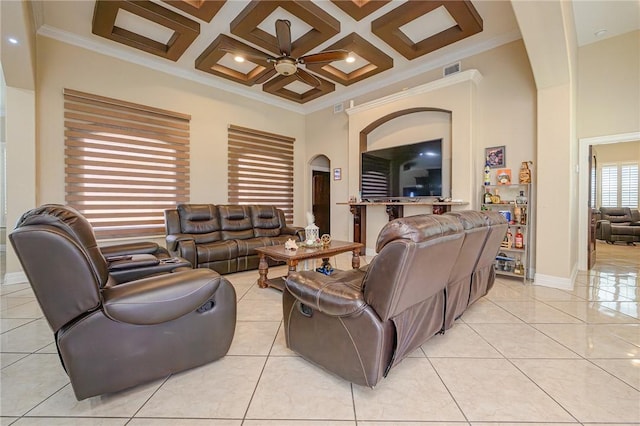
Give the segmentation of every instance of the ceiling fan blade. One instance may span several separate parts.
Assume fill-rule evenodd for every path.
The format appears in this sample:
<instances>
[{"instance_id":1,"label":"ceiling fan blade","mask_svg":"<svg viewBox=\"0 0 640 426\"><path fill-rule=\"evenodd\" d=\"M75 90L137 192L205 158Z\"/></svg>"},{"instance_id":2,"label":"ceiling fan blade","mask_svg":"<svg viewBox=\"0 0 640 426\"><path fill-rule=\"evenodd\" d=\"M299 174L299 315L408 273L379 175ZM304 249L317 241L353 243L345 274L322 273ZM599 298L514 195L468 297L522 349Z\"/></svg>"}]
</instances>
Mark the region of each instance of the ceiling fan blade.
<instances>
[{"instance_id":1,"label":"ceiling fan blade","mask_svg":"<svg viewBox=\"0 0 640 426\"><path fill-rule=\"evenodd\" d=\"M266 82L272 78L277 73L274 67L260 77L254 81L257 84L261 84Z\"/></svg>"},{"instance_id":2,"label":"ceiling fan blade","mask_svg":"<svg viewBox=\"0 0 640 426\"><path fill-rule=\"evenodd\" d=\"M275 58L265 53L261 54L237 48L238 47L228 46L223 44L218 47L218 50L226 52L236 56L240 56L246 59L259 59L263 61L268 61L275 60Z\"/></svg>"},{"instance_id":3,"label":"ceiling fan blade","mask_svg":"<svg viewBox=\"0 0 640 426\"><path fill-rule=\"evenodd\" d=\"M296 73L296 77L303 82L315 88L317 88L321 86L321 81L316 77L302 68L298 68Z\"/></svg>"},{"instance_id":4,"label":"ceiling fan blade","mask_svg":"<svg viewBox=\"0 0 640 426\"><path fill-rule=\"evenodd\" d=\"M276 35L278 43L278 47L281 55L286 56L290 56L291 52L291 40L290 21L278 19L275 24L276 30Z\"/></svg>"},{"instance_id":5,"label":"ceiling fan blade","mask_svg":"<svg viewBox=\"0 0 640 426\"><path fill-rule=\"evenodd\" d=\"M345 59L349 56L349 52L342 50L332 50L303 56L298 59L298 63L306 64L315 63L327 63Z\"/></svg>"}]
</instances>

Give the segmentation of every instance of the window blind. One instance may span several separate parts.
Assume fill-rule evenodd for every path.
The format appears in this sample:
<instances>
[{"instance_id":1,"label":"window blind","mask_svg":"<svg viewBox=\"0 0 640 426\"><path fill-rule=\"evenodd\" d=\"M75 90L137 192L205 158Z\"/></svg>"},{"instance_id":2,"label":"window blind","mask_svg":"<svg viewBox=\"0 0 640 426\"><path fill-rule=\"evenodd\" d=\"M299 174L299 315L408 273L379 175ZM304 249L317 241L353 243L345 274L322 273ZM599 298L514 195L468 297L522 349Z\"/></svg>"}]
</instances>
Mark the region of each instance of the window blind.
<instances>
[{"instance_id":1,"label":"window blind","mask_svg":"<svg viewBox=\"0 0 640 426\"><path fill-rule=\"evenodd\" d=\"M601 206L606 207L618 207L618 190L617 179L618 169L617 165L608 165L601 168Z\"/></svg>"},{"instance_id":2,"label":"window blind","mask_svg":"<svg viewBox=\"0 0 640 426\"><path fill-rule=\"evenodd\" d=\"M72 90L64 89L65 145L65 173L66 203L81 212L91 223L98 239L122 237L164 235L164 210L189 201L189 157L190 115L183 114Z\"/></svg>"},{"instance_id":3,"label":"window blind","mask_svg":"<svg viewBox=\"0 0 640 426\"><path fill-rule=\"evenodd\" d=\"M273 205L284 211L287 222L291 224L293 220L294 148L294 138L242 127L230 125L228 129L228 202L235 204L266 204Z\"/></svg>"},{"instance_id":4,"label":"window blind","mask_svg":"<svg viewBox=\"0 0 640 426\"><path fill-rule=\"evenodd\" d=\"M620 179L621 197L621 207L638 208L638 194L639 190L638 169L638 164L623 164L621 167Z\"/></svg>"}]
</instances>

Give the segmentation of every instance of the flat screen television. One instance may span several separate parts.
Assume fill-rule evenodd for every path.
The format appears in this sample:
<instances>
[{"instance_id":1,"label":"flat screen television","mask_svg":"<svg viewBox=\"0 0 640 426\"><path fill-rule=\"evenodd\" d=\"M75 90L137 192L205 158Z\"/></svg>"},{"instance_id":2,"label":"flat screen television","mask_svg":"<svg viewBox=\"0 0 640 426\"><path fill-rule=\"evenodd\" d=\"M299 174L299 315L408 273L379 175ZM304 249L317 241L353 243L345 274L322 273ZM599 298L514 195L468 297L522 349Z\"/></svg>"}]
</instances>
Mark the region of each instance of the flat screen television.
<instances>
[{"instance_id":1,"label":"flat screen television","mask_svg":"<svg viewBox=\"0 0 640 426\"><path fill-rule=\"evenodd\" d=\"M371 201L379 201L443 197L450 197L450 162L444 159L442 139L438 139L411 144L364 152L361 159L361 199Z\"/></svg>"}]
</instances>

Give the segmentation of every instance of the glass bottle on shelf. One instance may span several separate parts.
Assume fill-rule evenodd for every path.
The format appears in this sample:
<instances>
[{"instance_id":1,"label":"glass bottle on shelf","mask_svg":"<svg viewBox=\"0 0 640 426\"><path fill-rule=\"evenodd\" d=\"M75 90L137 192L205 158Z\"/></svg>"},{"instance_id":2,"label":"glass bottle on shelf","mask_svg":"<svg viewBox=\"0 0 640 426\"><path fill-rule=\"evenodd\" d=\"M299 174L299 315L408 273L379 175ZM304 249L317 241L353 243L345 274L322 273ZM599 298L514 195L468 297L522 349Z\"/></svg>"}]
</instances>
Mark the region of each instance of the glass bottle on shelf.
<instances>
[{"instance_id":1,"label":"glass bottle on shelf","mask_svg":"<svg viewBox=\"0 0 640 426\"><path fill-rule=\"evenodd\" d=\"M523 249L524 247L524 238L522 233L520 227L518 227L515 236L515 248L518 249Z\"/></svg>"},{"instance_id":2,"label":"glass bottle on shelf","mask_svg":"<svg viewBox=\"0 0 640 426\"><path fill-rule=\"evenodd\" d=\"M492 195L489 189L487 188L484 190L486 191L484 195L484 204L491 204L492 202Z\"/></svg>"},{"instance_id":3,"label":"glass bottle on shelf","mask_svg":"<svg viewBox=\"0 0 640 426\"><path fill-rule=\"evenodd\" d=\"M522 210L517 203L514 207L514 224L521 224L522 214Z\"/></svg>"},{"instance_id":4,"label":"glass bottle on shelf","mask_svg":"<svg viewBox=\"0 0 640 426\"><path fill-rule=\"evenodd\" d=\"M489 159L487 158L485 163L484 172L484 185L486 186L490 185L490 170Z\"/></svg>"},{"instance_id":5,"label":"glass bottle on shelf","mask_svg":"<svg viewBox=\"0 0 640 426\"><path fill-rule=\"evenodd\" d=\"M527 223L527 209L528 208L525 207L521 208L521 213L520 222L518 222L522 225L526 225Z\"/></svg>"},{"instance_id":6,"label":"glass bottle on shelf","mask_svg":"<svg viewBox=\"0 0 640 426\"><path fill-rule=\"evenodd\" d=\"M524 275L524 268L519 256L516 259L514 270L513 272L518 275Z\"/></svg>"},{"instance_id":7,"label":"glass bottle on shelf","mask_svg":"<svg viewBox=\"0 0 640 426\"><path fill-rule=\"evenodd\" d=\"M492 203L495 204L500 204L501 202L501 197L500 197L498 189L496 187L495 192L492 196Z\"/></svg>"},{"instance_id":8,"label":"glass bottle on shelf","mask_svg":"<svg viewBox=\"0 0 640 426\"><path fill-rule=\"evenodd\" d=\"M527 198L524 194L524 191L520 191L518 196L516 198L516 204L523 205L527 204Z\"/></svg>"},{"instance_id":9,"label":"glass bottle on shelf","mask_svg":"<svg viewBox=\"0 0 640 426\"><path fill-rule=\"evenodd\" d=\"M510 228L509 226L507 232L506 236L507 244L507 248L510 249L513 247L513 235L510 230Z\"/></svg>"}]
</instances>

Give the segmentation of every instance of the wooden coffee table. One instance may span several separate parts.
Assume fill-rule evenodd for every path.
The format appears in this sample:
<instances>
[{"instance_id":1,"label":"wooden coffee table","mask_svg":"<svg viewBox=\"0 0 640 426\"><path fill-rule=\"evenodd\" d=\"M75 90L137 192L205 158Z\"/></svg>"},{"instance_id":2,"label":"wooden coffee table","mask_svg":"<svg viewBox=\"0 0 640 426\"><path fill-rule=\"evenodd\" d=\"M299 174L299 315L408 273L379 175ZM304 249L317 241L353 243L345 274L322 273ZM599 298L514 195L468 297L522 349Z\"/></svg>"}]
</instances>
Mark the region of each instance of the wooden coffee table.
<instances>
[{"instance_id":1,"label":"wooden coffee table","mask_svg":"<svg viewBox=\"0 0 640 426\"><path fill-rule=\"evenodd\" d=\"M334 255L351 251L352 253L352 266L355 270L360 267L360 262L359 253L364 244L351 242L333 240L328 247L300 247L296 250L285 250L284 245L280 245L257 248L256 249L260 256L258 286L261 288L273 287L283 291L284 285L284 280L280 278L272 280L267 279L268 269L268 264L266 258L268 257L277 261L283 261L287 263L288 267L288 272L296 271L296 267L300 260L316 259L321 258L324 264L328 263L330 257Z\"/></svg>"}]
</instances>

